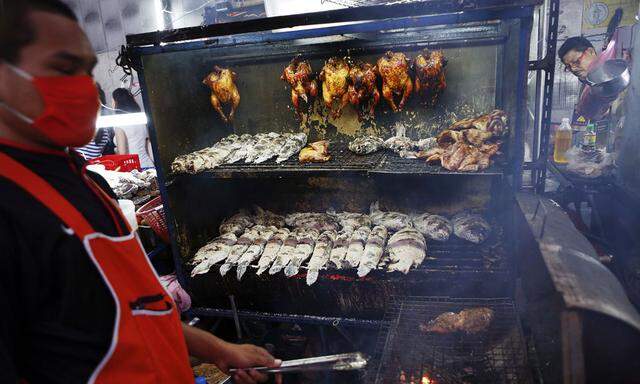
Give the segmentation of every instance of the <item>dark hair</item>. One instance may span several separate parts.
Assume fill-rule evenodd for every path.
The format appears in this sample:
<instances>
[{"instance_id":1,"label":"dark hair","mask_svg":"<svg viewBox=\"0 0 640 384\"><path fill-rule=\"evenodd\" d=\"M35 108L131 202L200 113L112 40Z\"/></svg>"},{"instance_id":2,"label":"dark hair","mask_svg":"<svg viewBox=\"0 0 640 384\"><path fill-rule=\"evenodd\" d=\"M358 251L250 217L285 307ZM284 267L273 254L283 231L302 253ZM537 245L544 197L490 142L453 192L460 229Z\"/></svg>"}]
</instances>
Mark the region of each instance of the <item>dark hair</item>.
<instances>
[{"instance_id":1,"label":"dark hair","mask_svg":"<svg viewBox=\"0 0 640 384\"><path fill-rule=\"evenodd\" d=\"M116 114L129 113L142 112L140 107L135 100L134 96L132 95L130 91L124 88L118 88L113 91L112 95L115 103Z\"/></svg>"},{"instance_id":2,"label":"dark hair","mask_svg":"<svg viewBox=\"0 0 640 384\"><path fill-rule=\"evenodd\" d=\"M593 44L589 40L582 36L576 36L567 39L558 50L558 55L561 61L565 55L571 50L575 50L579 52L583 52L589 48L594 48Z\"/></svg>"},{"instance_id":3,"label":"dark hair","mask_svg":"<svg viewBox=\"0 0 640 384\"><path fill-rule=\"evenodd\" d=\"M70 8L59 0L0 0L0 59L15 63L19 56L20 50L25 46L31 43L36 38L35 34L35 30L28 22L28 16L29 12L34 10L52 13L66 17L77 22L76 16Z\"/></svg>"}]
</instances>

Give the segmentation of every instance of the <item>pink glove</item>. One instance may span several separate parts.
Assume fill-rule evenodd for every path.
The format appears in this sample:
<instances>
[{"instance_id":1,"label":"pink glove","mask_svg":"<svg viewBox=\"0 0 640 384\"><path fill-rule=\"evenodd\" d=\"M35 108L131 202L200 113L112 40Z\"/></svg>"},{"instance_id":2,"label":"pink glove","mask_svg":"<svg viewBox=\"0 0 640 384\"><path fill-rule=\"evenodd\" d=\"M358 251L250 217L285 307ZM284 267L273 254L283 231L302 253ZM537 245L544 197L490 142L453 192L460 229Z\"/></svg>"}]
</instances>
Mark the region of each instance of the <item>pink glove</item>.
<instances>
[{"instance_id":1,"label":"pink glove","mask_svg":"<svg viewBox=\"0 0 640 384\"><path fill-rule=\"evenodd\" d=\"M181 312L187 311L191 306L191 299L189 295L181 286L177 280L177 277L175 273L171 273L173 274L165 275L160 277L160 281L176 303Z\"/></svg>"}]
</instances>

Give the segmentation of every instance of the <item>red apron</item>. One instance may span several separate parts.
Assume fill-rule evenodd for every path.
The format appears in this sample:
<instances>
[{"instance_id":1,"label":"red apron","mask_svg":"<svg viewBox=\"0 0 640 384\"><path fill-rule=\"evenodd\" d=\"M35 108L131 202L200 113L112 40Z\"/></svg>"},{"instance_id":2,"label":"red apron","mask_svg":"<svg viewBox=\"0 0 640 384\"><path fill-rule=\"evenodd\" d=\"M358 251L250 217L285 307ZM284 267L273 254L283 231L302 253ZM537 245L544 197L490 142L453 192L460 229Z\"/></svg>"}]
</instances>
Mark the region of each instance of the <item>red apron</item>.
<instances>
[{"instance_id":1,"label":"red apron","mask_svg":"<svg viewBox=\"0 0 640 384\"><path fill-rule=\"evenodd\" d=\"M43 179L7 155L0 152L0 175L14 182L51 210L79 238L115 300L116 313L111 344L107 353L92 374L89 383L194 383L194 377L189 365L188 355L179 317L175 304L160 282L157 275L151 266L135 233L119 237L111 237L96 232L79 211ZM100 191L102 201L113 206L109 197L93 183L92 189ZM87 177L83 176L90 183L94 182Z\"/></svg>"}]
</instances>

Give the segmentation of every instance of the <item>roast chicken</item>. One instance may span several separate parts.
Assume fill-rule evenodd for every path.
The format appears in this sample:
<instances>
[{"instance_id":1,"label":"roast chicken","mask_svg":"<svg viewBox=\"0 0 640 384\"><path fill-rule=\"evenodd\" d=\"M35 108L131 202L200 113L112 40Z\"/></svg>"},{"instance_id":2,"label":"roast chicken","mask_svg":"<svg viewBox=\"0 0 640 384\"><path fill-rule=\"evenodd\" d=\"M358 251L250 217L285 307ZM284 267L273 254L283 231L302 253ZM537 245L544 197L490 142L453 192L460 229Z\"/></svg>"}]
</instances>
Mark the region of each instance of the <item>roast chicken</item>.
<instances>
[{"instance_id":1,"label":"roast chicken","mask_svg":"<svg viewBox=\"0 0 640 384\"><path fill-rule=\"evenodd\" d=\"M377 68L382 80L382 95L394 112L401 111L413 90L413 84L408 72L409 68L409 63L407 57L402 53L396 53L389 51L377 61ZM400 103L396 105L394 98L397 95L401 95Z\"/></svg>"},{"instance_id":2,"label":"roast chicken","mask_svg":"<svg viewBox=\"0 0 640 384\"><path fill-rule=\"evenodd\" d=\"M418 157L426 158L427 162L434 163L440 162L443 167L452 171L474 172L488 168L491 163L491 157L499 153L502 138L508 131L508 121L505 111L495 110L490 113L473 118L460 120L453 124L436 136L437 146L431 150L418 153Z\"/></svg>"},{"instance_id":3,"label":"roast chicken","mask_svg":"<svg viewBox=\"0 0 640 384\"><path fill-rule=\"evenodd\" d=\"M320 74L320 78L322 82L322 88L324 104L329 109L331 116L335 119L341 116L343 108L349 103L348 87L348 83L350 68L346 60L332 56L325 64ZM337 101L337 107L334 107L334 101Z\"/></svg>"},{"instance_id":4,"label":"roast chicken","mask_svg":"<svg viewBox=\"0 0 640 384\"><path fill-rule=\"evenodd\" d=\"M301 108L299 100L301 99L306 103L310 103L317 95L318 90L316 81L312 77L312 70L308 60L301 60L301 55L296 55L284 69L281 79L287 82L291 87L291 99L297 115L299 118L301 115Z\"/></svg>"},{"instance_id":5,"label":"roast chicken","mask_svg":"<svg viewBox=\"0 0 640 384\"><path fill-rule=\"evenodd\" d=\"M364 108L368 109L369 115L373 116L376 105L379 103L380 95L376 84L377 76L376 74L377 68L368 63L360 62L351 67L349 74L349 85L348 90L349 100L356 110L360 121L363 120L364 114L360 105L365 103Z\"/></svg>"},{"instance_id":6,"label":"roast chicken","mask_svg":"<svg viewBox=\"0 0 640 384\"><path fill-rule=\"evenodd\" d=\"M300 163L315 162L325 162L330 160L330 156L328 150L329 142L325 140L312 143L308 146L302 149L299 154L299 159Z\"/></svg>"},{"instance_id":7,"label":"roast chicken","mask_svg":"<svg viewBox=\"0 0 640 384\"><path fill-rule=\"evenodd\" d=\"M232 122L237 108L238 108L240 101L240 95L235 83L238 74L227 68L222 68L216 65L211 73L205 77L202 84L206 84L211 90L210 101L213 107L220 115L224 122ZM223 104L231 104L231 108L228 117L225 114L222 107Z\"/></svg>"},{"instance_id":8,"label":"roast chicken","mask_svg":"<svg viewBox=\"0 0 640 384\"><path fill-rule=\"evenodd\" d=\"M415 91L425 100L432 105L436 103L439 96L446 88L445 69L447 62L442 51L430 51L425 48L422 53L415 57L413 64L413 68L415 72Z\"/></svg>"}]
</instances>

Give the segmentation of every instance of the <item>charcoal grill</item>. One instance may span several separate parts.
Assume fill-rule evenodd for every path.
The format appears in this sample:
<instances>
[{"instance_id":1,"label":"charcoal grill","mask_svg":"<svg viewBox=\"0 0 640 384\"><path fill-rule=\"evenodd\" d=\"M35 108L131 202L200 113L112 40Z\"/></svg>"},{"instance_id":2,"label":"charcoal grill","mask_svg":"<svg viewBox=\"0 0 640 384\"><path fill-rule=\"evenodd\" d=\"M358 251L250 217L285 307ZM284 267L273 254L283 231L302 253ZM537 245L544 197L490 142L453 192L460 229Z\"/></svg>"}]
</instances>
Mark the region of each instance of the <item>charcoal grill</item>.
<instances>
[{"instance_id":1,"label":"charcoal grill","mask_svg":"<svg viewBox=\"0 0 640 384\"><path fill-rule=\"evenodd\" d=\"M418 384L425 374L433 383L516 383L520 384L533 383L527 358L526 346L514 304L511 299L464 299L433 297L394 297L385 315L385 320L381 329L376 352L377 366L375 370L368 373L376 384L397 384L403 371L408 383L413 376ZM459 333L449 335L425 334L419 330L419 325L435 318L445 312L455 312L472 307L485 307L494 310L494 319L486 331L471 335Z\"/></svg>"}]
</instances>

